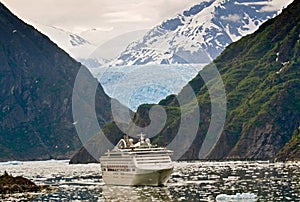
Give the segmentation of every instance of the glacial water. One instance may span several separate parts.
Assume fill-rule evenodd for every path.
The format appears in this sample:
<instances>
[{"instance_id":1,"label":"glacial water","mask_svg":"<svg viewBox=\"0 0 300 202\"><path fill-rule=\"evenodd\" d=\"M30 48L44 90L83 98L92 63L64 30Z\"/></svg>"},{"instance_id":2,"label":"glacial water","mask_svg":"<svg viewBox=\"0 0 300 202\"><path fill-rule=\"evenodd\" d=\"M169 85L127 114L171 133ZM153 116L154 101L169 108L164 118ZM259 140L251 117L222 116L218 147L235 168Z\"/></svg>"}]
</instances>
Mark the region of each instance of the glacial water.
<instances>
[{"instance_id":1,"label":"glacial water","mask_svg":"<svg viewBox=\"0 0 300 202\"><path fill-rule=\"evenodd\" d=\"M31 162L18 162L0 163L0 172L3 173L5 169L9 174L16 176L20 175L28 178L32 180L37 184L49 184L57 189L50 193L42 193L31 196L33 201L216 201L217 196L236 196L244 194L249 195L256 196L255 199L245 199L241 200L233 197L230 201L300 201L300 162L282 163L254 162L239 161L235 162L176 162L174 171L166 186L162 187L150 187L146 186L140 187L116 186L111 186L105 185L101 177L100 168L100 164L69 165L67 161L35 161ZM17 194L15 195L0 199L5 201L16 200L24 200L29 194L23 195ZM229 201L224 199L219 201Z\"/></svg>"}]
</instances>

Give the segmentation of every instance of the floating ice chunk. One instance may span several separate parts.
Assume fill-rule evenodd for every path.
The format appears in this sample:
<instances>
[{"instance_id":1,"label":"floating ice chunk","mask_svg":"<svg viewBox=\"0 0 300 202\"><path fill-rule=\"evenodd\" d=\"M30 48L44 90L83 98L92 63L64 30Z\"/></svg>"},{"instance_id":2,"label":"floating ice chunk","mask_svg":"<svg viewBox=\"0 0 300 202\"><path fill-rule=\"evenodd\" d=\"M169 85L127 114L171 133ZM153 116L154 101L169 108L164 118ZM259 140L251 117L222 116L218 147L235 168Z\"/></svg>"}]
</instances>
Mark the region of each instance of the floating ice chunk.
<instances>
[{"instance_id":1,"label":"floating ice chunk","mask_svg":"<svg viewBox=\"0 0 300 202\"><path fill-rule=\"evenodd\" d=\"M231 202L238 201L249 202L253 202L257 200L257 195L256 195L252 193L238 193L234 195L220 194L216 197L216 201L233 201Z\"/></svg>"},{"instance_id":2,"label":"floating ice chunk","mask_svg":"<svg viewBox=\"0 0 300 202\"><path fill-rule=\"evenodd\" d=\"M22 165L23 163L19 161L9 161L8 163L11 165Z\"/></svg>"},{"instance_id":3,"label":"floating ice chunk","mask_svg":"<svg viewBox=\"0 0 300 202\"><path fill-rule=\"evenodd\" d=\"M10 161L6 162L0 162L0 165L22 165L23 163L19 161Z\"/></svg>"}]
</instances>

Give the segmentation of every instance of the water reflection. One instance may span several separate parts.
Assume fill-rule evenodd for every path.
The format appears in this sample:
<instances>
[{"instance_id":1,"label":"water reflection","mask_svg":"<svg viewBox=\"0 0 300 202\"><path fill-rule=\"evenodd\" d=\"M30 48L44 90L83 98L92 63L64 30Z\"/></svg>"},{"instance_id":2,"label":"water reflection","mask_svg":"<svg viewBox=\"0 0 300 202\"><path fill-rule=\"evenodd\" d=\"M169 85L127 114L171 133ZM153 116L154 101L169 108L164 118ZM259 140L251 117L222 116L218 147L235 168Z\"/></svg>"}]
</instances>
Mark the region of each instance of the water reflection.
<instances>
[{"instance_id":1,"label":"water reflection","mask_svg":"<svg viewBox=\"0 0 300 202\"><path fill-rule=\"evenodd\" d=\"M109 201L174 201L168 189L168 187L154 187L142 186L138 187L120 186L108 186L108 185L102 187L102 191L104 200Z\"/></svg>"}]
</instances>

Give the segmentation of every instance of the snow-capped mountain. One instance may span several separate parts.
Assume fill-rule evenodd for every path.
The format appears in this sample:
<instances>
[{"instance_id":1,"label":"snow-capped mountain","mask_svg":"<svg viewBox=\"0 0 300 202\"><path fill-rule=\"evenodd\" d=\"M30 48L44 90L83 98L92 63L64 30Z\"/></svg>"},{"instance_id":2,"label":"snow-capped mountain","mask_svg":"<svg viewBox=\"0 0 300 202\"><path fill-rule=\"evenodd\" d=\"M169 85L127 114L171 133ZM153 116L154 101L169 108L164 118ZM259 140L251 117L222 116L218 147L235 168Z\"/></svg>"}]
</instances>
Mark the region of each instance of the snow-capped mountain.
<instances>
[{"instance_id":1,"label":"snow-capped mountain","mask_svg":"<svg viewBox=\"0 0 300 202\"><path fill-rule=\"evenodd\" d=\"M53 26L49 25L45 25L35 22L30 22L36 29L49 37L51 41L55 43L61 48L67 52L70 56L76 59L81 62L86 61L89 56L97 47L96 45L83 38L83 37L66 30ZM107 62L108 61L103 61L103 63Z\"/></svg>"},{"instance_id":2,"label":"snow-capped mountain","mask_svg":"<svg viewBox=\"0 0 300 202\"><path fill-rule=\"evenodd\" d=\"M255 31L262 23L280 13L283 7L287 6L292 0L283 1L279 0L200 0L199 4L195 5L172 18L166 20L146 33L141 39L133 42L111 62L107 60L103 59L103 51L109 52L110 48L116 47L127 46L119 42L123 40L122 36L117 40L112 40L103 45L99 46L88 41L97 41L95 40L85 40L86 37L89 39L95 38L98 34L97 30L92 30L86 33L77 35L59 28L32 23L38 29L45 34L73 57L87 66L93 74L100 82L108 95L118 100L135 111L139 105L145 103L156 103L170 94L177 94L186 83L194 77L203 66L193 65L181 65L184 64L194 64L211 62L215 58L224 50L226 46L242 37ZM100 66L108 67L106 68L96 68Z\"/></svg>"},{"instance_id":3,"label":"snow-capped mountain","mask_svg":"<svg viewBox=\"0 0 300 202\"><path fill-rule=\"evenodd\" d=\"M165 20L164 22L148 32L143 38L130 44L114 61L110 63L110 66L132 65L153 64L164 64L205 63L210 62L214 59L224 50L226 46L244 36L253 32L264 22L280 13L283 7L287 6L292 0L285 1L277 0L239 0L235 1L229 0L205 0L171 19Z\"/></svg>"}]
</instances>

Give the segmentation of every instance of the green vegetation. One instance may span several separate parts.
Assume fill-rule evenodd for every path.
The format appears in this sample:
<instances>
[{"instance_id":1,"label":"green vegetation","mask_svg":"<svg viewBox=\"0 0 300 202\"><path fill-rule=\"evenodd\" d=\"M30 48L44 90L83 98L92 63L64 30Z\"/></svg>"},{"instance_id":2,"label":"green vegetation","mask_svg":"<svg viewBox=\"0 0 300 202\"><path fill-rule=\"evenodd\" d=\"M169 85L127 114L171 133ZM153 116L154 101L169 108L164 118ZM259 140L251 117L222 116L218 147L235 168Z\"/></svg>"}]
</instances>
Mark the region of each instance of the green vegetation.
<instances>
[{"instance_id":1,"label":"green vegetation","mask_svg":"<svg viewBox=\"0 0 300 202\"><path fill-rule=\"evenodd\" d=\"M277 161L284 161L295 160L299 161L300 159L300 125L294 132L294 133L290 141L288 141L288 142L277 155L276 158Z\"/></svg>"},{"instance_id":2,"label":"green vegetation","mask_svg":"<svg viewBox=\"0 0 300 202\"><path fill-rule=\"evenodd\" d=\"M36 160L53 158L62 159L70 158L71 154L82 146L73 123L72 104L72 97L74 82L81 64L77 62L45 36L13 15L1 2L0 4L0 20L1 24L0 29L1 36L0 41L0 84L1 88L0 95L0 161L15 160ZM87 107L87 111L91 111L96 110L99 123L102 126L111 120L110 99L99 85L95 96L96 102L96 106ZM90 82L95 80L87 69L82 68L84 77L81 79ZM84 106L86 106L86 96L79 96L78 101ZM86 90L83 89L80 95L85 95ZM12 30L17 30L17 32L12 32Z\"/></svg>"},{"instance_id":3,"label":"green vegetation","mask_svg":"<svg viewBox=\"0 0 300 202\"><path fill-rule=\"evenodd\" d=\"M275 157L278 152L292 136L293 131L300 119L300 95L299 90L300 84L299 41L300 27L300 17L298 13L300 6L299 2L294 2L279 16L265 23L256 33L247 36L229 46L214 62L222 77L225 86L227 98L227 117L225 127L220 140L209 157L215 159L225 158L270 159ZM197 94L202 117L199 126L198 136L194 142L190 150L198 150L210 120L210 100L207 89L200 75L199 75L189 83L194 89ZM165 141L164 137L173 137L176 133L176 129L180 125L178 115L168 108L179 108L173 95L161 102L163 104L168 103L165 107L168 114L167 125L155 142ZM197 152L187 154L186 158L197 158ZM211 67L207 66L205 70Z\"/></svg>"}]
</instances>

